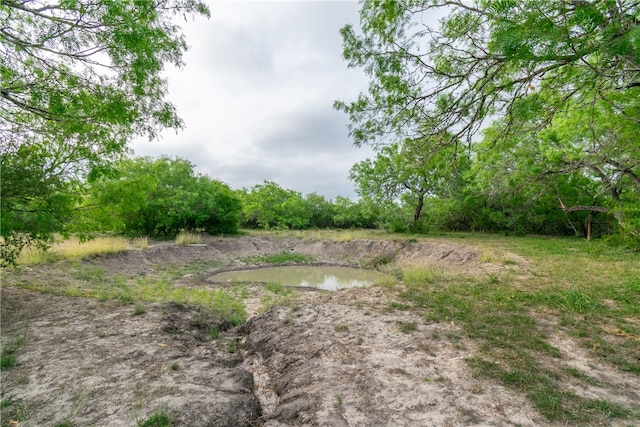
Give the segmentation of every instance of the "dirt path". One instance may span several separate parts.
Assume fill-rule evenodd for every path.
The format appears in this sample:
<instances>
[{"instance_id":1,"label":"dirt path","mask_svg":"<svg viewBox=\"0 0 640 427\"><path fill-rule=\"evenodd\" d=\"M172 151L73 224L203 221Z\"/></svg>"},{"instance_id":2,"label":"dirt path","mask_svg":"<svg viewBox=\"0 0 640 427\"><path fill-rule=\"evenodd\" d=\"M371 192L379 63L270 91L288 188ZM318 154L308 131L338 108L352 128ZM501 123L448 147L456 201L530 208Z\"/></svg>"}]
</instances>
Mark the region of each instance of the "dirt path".
<instances>
[{"instance_id":1,"label":"dirt path","mask_svg":"<svg viewBox=\"0 0 640 427\"><path fill-rule=\"evenodd\" d=\"M464 339L456 324L427 324L414 312L388 310L393 294L383 288L353 289L332 293L306 292L261 314L253 315L246 324L224 333L215 341L206 334L214 326L221 331L229 327L220 319L193 307L175 304L148 304L144 313L135 316L133 306L104 301L48 295L5 285L2 289L2 342L6 346L19 339L16 367L2 371L2 398L13 412L3 412L2 426L134 426L159 409L172 414L175 426L500 426L507 425L534 426L546 424L525 397L501 386L474 378L465 359L474 353L474 344ZM397 262L418 257L465 270L481 268L472 249L445 244L375 241L326 242L243 237L230 239L209 239L205 246L181 247L164 244L144 250L84 261L87 265L100 265L110 272L129 275L151 274L168 265L185 265L198 262L219 263L231 267L245 264L248 257L286 251L313 255L318 262L349 265L368 262L385 255ZM35 280L54 280L61 273L54 264L7 277L7 284ZM206 286L210 270L173 279L176 286ZM247 304L257 306L261 297L259 284L254 287L256 294L247 297Z\"/></svg>"}]
</instances>

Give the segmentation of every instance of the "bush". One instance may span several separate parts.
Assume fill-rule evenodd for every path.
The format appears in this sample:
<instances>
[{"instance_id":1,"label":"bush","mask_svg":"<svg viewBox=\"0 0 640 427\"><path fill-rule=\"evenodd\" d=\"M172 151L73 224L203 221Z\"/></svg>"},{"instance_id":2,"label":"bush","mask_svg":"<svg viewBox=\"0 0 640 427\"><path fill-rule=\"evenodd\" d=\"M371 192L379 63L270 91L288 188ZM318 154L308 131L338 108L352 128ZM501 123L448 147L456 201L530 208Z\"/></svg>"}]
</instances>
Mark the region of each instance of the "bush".
<instances>
[{"instance_id":1,"label":"bush","mask_svg":"<svg viewBox=\"0 0 640 427\"><path fill-rule=\"evenodd\" d=\"M192 231L203 230L211 234L233 234L238 232L241 207L241 201L226 184L208 177L194 174L193 165L185 159L163 157L158 159L144 158L127 159L118 163L113 176L103 176L91 183L89 196L84 206L97 206L97 209L83 210L83 217L76 222L89 230L114 231L136 236L143 235L155 236L159 235L176 236L181 230Z\"/></svg>"}]
</instances>

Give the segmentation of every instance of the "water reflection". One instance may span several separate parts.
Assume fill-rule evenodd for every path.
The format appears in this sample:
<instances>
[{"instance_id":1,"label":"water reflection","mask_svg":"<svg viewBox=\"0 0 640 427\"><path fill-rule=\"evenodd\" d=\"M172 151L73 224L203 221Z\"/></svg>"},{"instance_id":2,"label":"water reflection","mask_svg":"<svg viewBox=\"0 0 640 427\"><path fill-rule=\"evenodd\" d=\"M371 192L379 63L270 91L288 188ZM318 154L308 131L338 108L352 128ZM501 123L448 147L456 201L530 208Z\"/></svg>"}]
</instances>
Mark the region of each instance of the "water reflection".
<instances>
[{"instance_id":1,"label":"water reflection","mask_svg":"<svg viewBox=\"0 0 640 427\"><path fill-rule=\"evenodd\" d=\"M251 282L255 281L279 283L286 286L301 286L333 291L340 289L368 286L386 279L385 275L379 272L353 268L329 266L285 266L283 267L273 267L250 270L234 271L223 272L209 277L209 281L220 282Z\"/></svg>"}]
</instances>

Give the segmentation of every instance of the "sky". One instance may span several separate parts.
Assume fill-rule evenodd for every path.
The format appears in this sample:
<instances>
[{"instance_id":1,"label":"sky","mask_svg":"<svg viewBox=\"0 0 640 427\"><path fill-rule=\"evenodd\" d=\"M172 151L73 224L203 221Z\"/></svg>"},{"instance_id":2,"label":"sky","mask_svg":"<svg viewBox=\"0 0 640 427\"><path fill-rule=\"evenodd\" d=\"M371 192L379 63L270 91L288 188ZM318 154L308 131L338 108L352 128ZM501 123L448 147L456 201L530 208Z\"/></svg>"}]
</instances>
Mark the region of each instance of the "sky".
<instances>
[{"instance_id":1,"label":"sky","mask_svg":"<svg viewBox=\"0 0 640 427\"><path fill-rule=\"evenodd\" d=\"M356 148L348 135L348 115L333 109L334 100L351 101L367 89L369 79L361 69L349 69L342 56L342 40L338 30L347 24L359 25L359 4L354 1L258 1L210 1L211 18L197 17L181 24L189 49L183 58L186 64L182 69L170 68L166 70L169 88L167 99L175 105L187 128L180 131L164 130L159 141L135 140L131 146L135 155L148 156L170 155L188 159L196 166L196 171L222 181L235 189L250 188L265 181L274 181L283 188L300 192L304 195L315 192L331 200L339 195L356 199L355 186L348 178L349 170L355 163L375 156L369 147Z\"/></svg>"}]
</instances>

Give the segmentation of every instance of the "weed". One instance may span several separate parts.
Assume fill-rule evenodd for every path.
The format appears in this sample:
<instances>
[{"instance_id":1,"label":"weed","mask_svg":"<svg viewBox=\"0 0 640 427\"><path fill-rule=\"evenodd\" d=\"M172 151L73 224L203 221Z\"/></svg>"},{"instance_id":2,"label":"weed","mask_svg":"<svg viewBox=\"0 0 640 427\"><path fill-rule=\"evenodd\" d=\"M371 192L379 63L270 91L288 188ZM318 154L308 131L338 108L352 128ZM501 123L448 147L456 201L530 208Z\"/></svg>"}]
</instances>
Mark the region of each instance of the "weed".
<instances>
[{"instance_id":1,"label":"weed","mask_svg":"<svg viewBox=\"0 0 640 427\"><path fill-rule=\"evenodd\" d=\"M53 427L73 427L73 423L69 420L65 419L65 420L60 421L53 425Z\"/></svg>"},{"instance_id":2,"label":"weed","mask_svg":"<svg viewBox=\"0 0 640 427\"><path fill-rule=\"evenodd\" d=\"M208 335L212 340L216 340L218 339L220 335L220 331L217 325L214 325L210 327L208 331Z\"/></svg>"},{"instance_id":3,"label":"weed","mask_svg":"<svg viewBox=\"0 0 640 427\"><path fill-rule=\"evenodd\" d=\"M274 264L294 263L298 263L311 262L314 258L304 254L286 252L275 254L269 254L261 256L243 258L242 261L255 264L259 263Z\"/></svg>"},{"instance_id":4,"label":"weed","mask_svg":"<svg viewBox=\"0 0 640 427\"><path fill-rule=\"evenodd\" d=\"M21 422L27 420L29 416L29 409L22 399L10 395L0 402L0 418L2 427L9 426L19 426Z\"/></svg>"},{"instance_id":5,"label":"weed","mask_svg":"<svg viewBox=\"0 0 640 427\"><path fill-rule=\"evenodd\" d=\"M133 314L134 316L138 316L146 313L146 308L145 306L140 304L136 304L134 308Z\"/></svg>"},{"instance_id":6,"label":"weed","mask_svg":"<svg viewBox=\"0 0 640 427\"><path fill-rule=\"evenodd\" d=\"M0 356L0 370L5 370L14 367L16 363L16 359L14 355L2 355L4 356Z\"/></svg>"},{"instance_id":7,"label":"weed","mask_svg":"<svg viewBox=\"0 0 640 427\"><path fill-rule=\"evenodd\" d=\"M411 266L403 268L402 271L403 282L408 285L417 285L424 286L425 284L438 283L446 280L444 273L432 266L426 265L424 266Z\"/></svg>"},{"instance_id":8,"label":"weed","mask_svg":"<svg viewBox=\"0 0 640 427\"><path fill-rule=\"evenodd\" d=\"M499 277L497 274L493 273L487 273L487 284L498 284L500 281Z\"/></svg>"},{"instance_id":9,"label":"weed","mask_svg":"<svg viewBox=\"0 0 640 427\"><path fill-rule=\"evenodd\" d=\"M145 237L140 237L132 239L130 243L131 247L139 249L146 249L148 246L148 239L145 235Z\"/></svg>"},{"instance_id":10,"label":"weed","mask_svg":"<svg viewBox=\"0 0 640 427\"><path fill-rule=\"evenodd\" d=\"M237 350L237 345L235 341L236 340L228 340L226 348L227 352L232 354L236 352Z\"/></svg>"},{"instance_id":11,"label":"weed","mask_svg":"<svg viewBox=\"0 0 640 427\"><path fill-rule=\"evenodd\" d=\"M456 325L461 329L446 336L460 344L463 338L478 340L480 354L468 361L474 375L496 379L506 386L522 391L549 421L593 425L600 419L616 417L627 418L636 416L626 407L576 396L563 381L567 374L587 386L597 385L597 380L562 363L560 351L549 342L545 325L539 324L537 313L555 313L561 331L571 336L593 356L624 371L640 373L640 327L633 320L640 316L640 280L640 265L638 254L623 253L614 249L596 250L590 245L570 240L574 251L567 251L567 239L508 238L469 236L468 244L477 244L483 248L479 256L481 262L515 264L516 257L525 256L533 274L525 277L491 274L486 276L458 275L455 279L428 266L403 266L403 287L398 287L398 294L411 309L424 312L426 320L434 323L447 322ZM558 361L550 365L548 357ZM435 332L431 338L439 339ZM612 336L620 337L614 342ZM509 257L503 254L518 254Z\"/></svg>"},{"instance_id":12,"label":"weed","mask_svg":"<svg viewBox=\"0 0 640 427\"><path fill-rule=\"evenodd\" d=\"M181 370L180 369L180 365L178 363L174 363L170 365L170 370L175 371Z\"/></svg>"},{"instance_id":13,"label":"weed","mask_svg":"<svg viewBox=\"0 0 640 427\"><path fill-rule=\"evenodd\" d=\"M28 248L21 253L18 263L22 265L29 265L47 263L62 259L71 260L79 260L94 255L123 252L127 250L129 245L126 239L121 237L105 236L107 237L99 237L83 241L77 238L72 238L55 242L49 249L45 250L37 248Z\"/></svg>"},{"instance_id":14,"label":"weed","mask_svg":"<svg viewBox=\"0 0 640 427\"><path fill-rule=\"evenodd\" d=\"M348 327L347 325L343 323L340 323L335 326L335 331L338 332L344 332L348 331Z\"/></svg>"},{"instance_id":15,"label":"weed","mask_svg":"<svg viewBox=\"0 0 640 427\"><path fill-rule=\"evenodd\" d=\"M400 331L404 333L408 333L412 332L417 331L417 325L415 322L411 322L395 321L398 326Z\"/></svg>"},{"instance_id":16,"label":"weed","mask_svg":"<svg viewBox=\"0 0 640 427\"><path fill-rule=\"evenodd\" d=\"M343 399L341 395L336 395L336 401L339 406L341 406L343 403Z\"/></svg>"},{"instance_id":17,"label":"weed","mask_svg":"<svg viewBox=\"0 0 640 427\"><path fill-rule=\"evenodd\" d=\"M13 339L11 343L2 346L2 350L0 354L0 370L6 370L11 368L16 365L17 361L15 353L24 343L24 336L18 336Z\"/></svg>"},{"instance_id":18,"label":"weed","mask_svg":"<svg viewBox=\"0 0 640 427\"><path fill-rule=\"evenodd\" d=\"M405 311L410 309L412 307L408 304L402 303L394 301L391 301L388 305L389 309L392 310L398 310Z\"/></svg>"},{"instance_id":19,"label":"weed","mask_svg":"<svg viewBox=\"0 0 640 427\"><path fill-rule=\"evenodd\" d=\"M178 245L201 244L202 240L202 236L196 233L184 232L184 231L179 233L176 237L175 242Z\"/></svg>"},{"instance_id":20,"label":"weed","mask_svg":"<svg viewBox=\"0 0 640 427\"><path fill-rule=\"evenodd\" d=\"M286 293L286 290L290 290L279 283L271 282L266 284L265 288L269 291L275 293L275 294Z\"/></svg>"},{"instance_id":21,"label":"weed","mask_svg":"<svg viewBox=\"0 0 640 427\"><path fill-rule=\"evenodd\" d=\"M401 368L394 368L389 370L390 373L399 375L408 376L410 375L405 369Z\"/></svg>"},{"instance_id":22,"label":"weed","mask_svg":"<svg viewBox=\"0 0 640 427\"><path fill-rule=\"evenodd\" d=\"M364 262L365 267L373 269L377 269L392 263L396 256L394 253L386 253L374 257Z\"/></svg>"},{"instance_id":23,"label":"weed","mask_svg":"<svg viewBox=\"0 0 640 427\"><path fill-rule=\"evenodd\" d=\"M158 408L150 417L145 420L141 422L137 422L138 427L171 427L173 423L172 418L168 413L161 408Z\"/></svg>"}]
</instances>

